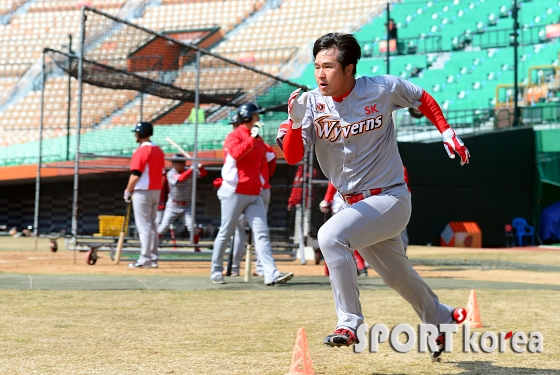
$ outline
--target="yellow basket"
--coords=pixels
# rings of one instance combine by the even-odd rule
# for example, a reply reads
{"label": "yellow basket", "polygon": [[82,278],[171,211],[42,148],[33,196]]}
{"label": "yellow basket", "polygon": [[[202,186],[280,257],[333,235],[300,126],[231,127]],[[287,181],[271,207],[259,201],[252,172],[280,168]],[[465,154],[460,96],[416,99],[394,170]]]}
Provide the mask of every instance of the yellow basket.
{"label": "yellow basket", "polygon": [[121,231],[124,220],[124,216],[117,216],[101,215],[98,216],[99,220],[99,231],[101,236],[119,236]]}

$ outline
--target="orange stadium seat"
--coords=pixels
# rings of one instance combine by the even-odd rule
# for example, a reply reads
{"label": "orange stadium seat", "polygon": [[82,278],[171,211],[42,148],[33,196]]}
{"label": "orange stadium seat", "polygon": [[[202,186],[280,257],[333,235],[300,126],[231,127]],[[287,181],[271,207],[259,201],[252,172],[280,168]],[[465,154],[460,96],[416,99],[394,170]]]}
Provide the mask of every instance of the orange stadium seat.
{"label": "orange stadium seat", "polygon": [[[158,31],[219,25],[226,34],[226,38],[214,48],[215,52],[224,54],[237,60],[242,52],[250,52],[254,57],[250,63],[275,75],[298,49],[324,32],[331,31],[333,25],[342,30],[351,26],[359,27],[362,18],[379,11],[382,6],[379,0],[349,0],[345,2],[323,2],[316,0],[284,0],[281,6],[275,9],[266,9],[266,0],[211,0],[201,1],[163,0],[160,6],[147,7],[141,18],[131,21]],[[4,90],[9,87],[39,58],[44,47],[63,49],[68,42],[68,34],[74,34],[73,46],[76,51],[80,12],[76,1],[37,0],[30,4],[27,12],[16,15],[8,25],[0,25],[0,77],[10,77],[0,79],[0,88]],[[139,119],[140,101],[134,92],[125,93],[84,85],[84,95],[97,97],[96,104],[84,103],[82,110],[82,127],[98,125],[100,121],[110,126],[130,125]],[[66,77],[49,77],[45,91],[45,123],[49,128],[44,137],[53,137],[62,134],[51,129],[66,129],[68,90]],[[0,119],[0,128],[10,125],[37,128],[40,114],[40,92],[34,91],[12,108],[5,111]],[[200,81],[202,85],[217,90],[232,87],[249,90],[261,83],[235,74],[224,69],[215,69]],[[175,102],[170,100],[146,96],[142,104],[142,118],[151,118]],[[89,0],[90,4],[114,15],[127,0]],[[227,33],[252,14],[265,9],[252,23],[244,26],[240,33],[227,37]],[[29,139],[38,139],[36,130],[8,138],[13,142]],[[76,113],[77,86],[74,81],[72,85],[71,114]],[[193,81],[192,73],[181,71],[176,81]],[[324,14],[336,13],[336,19],[324,22]],[[109,36],[105,43],[115,43],[116,48],[126,49]],[[320,15],[315,12],[320,5],[324,11]],[[77,124],[74,114],[71,118],[72,127]],[[293,16],[297,10],[298,17]]]}

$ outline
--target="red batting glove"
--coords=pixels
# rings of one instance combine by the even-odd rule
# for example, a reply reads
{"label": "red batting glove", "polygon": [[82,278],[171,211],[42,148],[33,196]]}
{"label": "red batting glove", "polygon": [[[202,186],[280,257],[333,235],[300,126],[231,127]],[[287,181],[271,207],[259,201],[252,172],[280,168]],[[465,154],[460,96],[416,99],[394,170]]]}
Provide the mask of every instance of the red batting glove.
{"label": "red batting glove", "polygon": [[453,129],[449,128],[442,133],[442,135],[444,146],[450,158],[453,159],[455,158],[455,151],[461,158],[461,166],[469,163],[470,154],[468,150],[465,146],[461,139],[456,135]]}

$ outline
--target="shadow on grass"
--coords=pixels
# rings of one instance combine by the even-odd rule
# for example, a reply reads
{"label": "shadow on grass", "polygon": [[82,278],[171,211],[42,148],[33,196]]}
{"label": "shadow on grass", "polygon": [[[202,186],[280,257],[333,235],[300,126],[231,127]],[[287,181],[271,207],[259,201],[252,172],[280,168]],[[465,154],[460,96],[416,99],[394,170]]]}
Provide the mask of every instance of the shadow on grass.
{"label": "shadow on grass", "polygon": [[[521,367],[503,367],[494,365],[493,362],[487,361],[463,361],[461,362],[445,362],[445,364],[456,364],[458,368],[464,370],[458,374],[461,375],[484,375],[488,374],[497,375],[556,375],[560,375],[560,369],[544,369]],[[388,375],[375,372],[370,375]],[[401,375],[408,375],[406,374],[398,374]],[[439,364],[433,364],[436,366]]]}
{"label": "shadow on grass", "polygon": [[459,374],[464,375],[493,374],[522,375],[528,374],[535,375],[556,375],[560,374],[560,369],[544,369],[520,367],[508,367],[496,366],[490,361],[463,361],[459,362],[446,362],[451,364],[455,363],[459,368],[465,370]]}

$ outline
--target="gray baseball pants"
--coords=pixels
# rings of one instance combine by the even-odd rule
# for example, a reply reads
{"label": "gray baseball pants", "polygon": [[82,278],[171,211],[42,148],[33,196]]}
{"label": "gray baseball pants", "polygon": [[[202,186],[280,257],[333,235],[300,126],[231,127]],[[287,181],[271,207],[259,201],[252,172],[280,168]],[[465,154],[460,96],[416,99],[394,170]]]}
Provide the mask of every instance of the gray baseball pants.
{"label": "gray baseball pants", "polygon": [[338,319],[337,328],[345,328],[355,332],[364,320],[359,299],[356,265],[353,256],[353,249],[359,249],[359,253],[380,276],[385,284],[400,294],[415,310],[422,322],[436,325],[452,323],[452,308],[439,302],[438,297],[429,287],[414,269],[405,254],[400,234],[409,221],[411,210],[410,194],[405,185],[388,188],[379,195],[371,196],[344,209],[329,219],[320,229],[318,235],[319,244],[330,272],[330,278]]}
{"label": "gray baseball pants", "polygon": [[[241,262],[245,253],[245,249],[246,237],[245,229],[247,222],[245,215],[242,215],[236,227],[234,236],[233,255],[232,271],[239,273],[240,267]],[[263,189],[261,194],[265,208],[265,212],[268,212],[268,210],[271,194],[270,189]],[[260,275],[264,274],[263,273],[262,265],[258,256],[256,262],[256,266],[255,272]]]}
{"label": "gray baseball pants", "polygon": [[[191,230],[192,220],[191,209],[190,204],[184,205],[182,206],[177,204],[171,199],[167,201],[165,209],[162,220],[158,227],[158,234],[165,234],[169,228],[176,218],[180,218],[180,223],[190,231]],[[177,232],[183,229],[178,227]]]}
{"label": "gray baseball pants", "polygon": [[264,282],[269,283],[274,282],[281,274],[277,269],[271,253],[271,247],[266,217],[266,213],[261,195],[250,195],[238,194],[226,189],[222,186],[218,191],[218,197],[221,203],[221,222],[220,229],[215,240],[213,250],[211,272],[211,277],[221,277],[223,269],[223,257],[229,240],[233,234],[240,218],[241,214],[244,214],[250,227],[251,227],[255,241],[255,248],[257,256],[261,261],[264,273]]}
{"label": "gray baseball pants", "polygon": [[160,190],[134,190],[132,202],[134,212],[135,224],[139,234],[141,246],[141,253],[137,263],[144,264],[148,264],[153,261],[157,261],[159,257],[159,250],[158,252],[159,241],[157,229],[156,217],[160,194]]}

